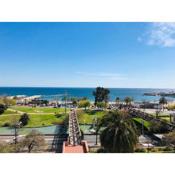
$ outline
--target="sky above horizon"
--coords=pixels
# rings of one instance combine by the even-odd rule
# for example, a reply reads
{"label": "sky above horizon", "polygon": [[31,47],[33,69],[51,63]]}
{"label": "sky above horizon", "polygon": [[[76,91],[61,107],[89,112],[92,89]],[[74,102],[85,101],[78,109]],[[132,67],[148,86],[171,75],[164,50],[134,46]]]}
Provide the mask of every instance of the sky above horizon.
{"label": "sky above horizon", "polygon": [[0,23],[0,86],[6,86],[61,87],[97,87],[95,86],[130,88],[175,88],[175,83],[173,75],[175,75],[175,23]]}

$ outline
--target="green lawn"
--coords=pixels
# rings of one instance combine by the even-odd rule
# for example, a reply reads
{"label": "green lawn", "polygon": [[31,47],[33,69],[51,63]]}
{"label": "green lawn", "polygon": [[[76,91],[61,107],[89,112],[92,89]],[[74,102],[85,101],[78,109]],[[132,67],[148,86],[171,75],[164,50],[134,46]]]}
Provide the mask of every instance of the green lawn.
{"label": "green lawn", "polygon": [[168,116],[162,116],[159,118],[168,122],[170,122],[170,117]]}
{"label": "green lawn", "polygon": [[30,119],[28,125],[25,127],[36,127],[45,126],[49,126],[57,124],[62,124],[65,118],[65,115],[60,116],[62,117],[57,118],[55,115],[49,114],[39,115],[41,114],[37,115],[39,114],[33,114],[29,115],[30,117]]}
{"label": "green lawn", "polygon": [[8,109],[1,115],[13,114],[17,114],[17,112],[13,111],[11,111]]}
{"label": "green lawn", "polygon": [[80,124],[90,124],[94,123],[94,119],[97,118],[101,119],[107,112],[105,111],[88,111],[90,110],[84,111],[80,110],[76,113],[78,113],[78,119]]}
{"label": "green lawn", "polygon": [[150,123],[152,122],[149,122],[140,118],[134,118],[132,119],[141,124],[142,124],[142,120],[144,123],[144,127],[148,129],[150,128],[152,124]]}
{"label": "green lawn", "polygon": [[[18,111],[29,113],[61,113],[65,112],[65,109],[63,108],[57,108],[43,107],[33,107],[19,106],[12,106],[11,108]],[[67,112],[69,112],[69,109],[67,109]]]}
{"label": "green lawn", "polygon": [[[24,127],[34,127],[49,126],[57,124],[62,124],[65,118],[65,115],[64,114],[60,117],[57,118],[54,114],[31,114],[29,115],[30,119],[28,123],[29,124]],[[18,121],[20,117],[19,113],[18,115],[10,115],[0,116],[0,125],[1,127],[6,123],[12,124],[14,120]]]}
{"label": "green lawn", "polygon": [[6,123],[10,123],[8,124],[15,122],[13,121],[18,121],[20,117],[20,115],[18,114],[16,115],[0,115],[0,125],[1,127]]}
{"label": "green lawn", "polygon": [[[12,124],[14,119],[16,118],[17,122],[19,119],[21,114],[20,114],[16,112],[17,111],[24,112],[28,113],[30,117],[29,123],[24,127],[35,127],[48,126],[56,124],[60,124],[64,122],[65,116],[64,114],[65,110],[64,108],[57,108],[41,107],[31,108],[33,107],[19,106],[12,106],[11,109],[16,110],[16,111],[11,111],[8,109],[2,114],[4,115],[0,115],[0,126],[4,126],[4,124],[8,124],[7,123],[11,125]],[[62,115],[58,117],[54,115],[56,114],[60,114]],[[67,109],[67,112],[69,112],[69,109]]]}

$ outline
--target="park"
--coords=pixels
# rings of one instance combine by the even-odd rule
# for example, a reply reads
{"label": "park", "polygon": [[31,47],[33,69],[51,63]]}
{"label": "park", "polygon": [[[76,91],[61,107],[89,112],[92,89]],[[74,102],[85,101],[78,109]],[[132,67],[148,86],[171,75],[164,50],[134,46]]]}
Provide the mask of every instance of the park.
{"label": "park", "polygon": [[[117,96],[115,103],[110,103],[108,100],[109,90],[98,86],[93,93],[95,99],[94,103],[91,102],[86,98],[77,99],[73,98],[71,107],[67,104],[63,106],[45,106],[41,105],[41,100],[39,105],[18,104],[14,103],[14,99],[10,99],[7,97],[1,97],[1,107],[4,103],[5,108],[1,110],[0,119],[0,142],[1,152],[28,152],[53,152],[63,152],[63,145],[69,145],[70,134],[74,139],[74,140],[81,137],[81,141],[85,140],[88,148],[87,152],[100,153],[110,152],[114,153],[137,152],[174,152],[174,130],[175,126],[173,122],[174,118],[169,112],[168,107],[172,111],[172,105],[168,106],[165,97],[161,97],[159,102],[161,107],[159,111],[157,110],[147,108],[146,106],[136,107],[131,97],[126,97],[122,102]],[[35,139],[39,142],[30,149],[27,149],[24,143],[28,143],[27,138]],[[75,137],[74,133],[70,133],[70,121],[76,121],[76,125],[77,131],[73,131],[80,134]],[[76,142],[76,144],[80,144],[85,142]],[[71,120],[71,115],[74,118]],[[117,136],[115,133],[117,130]],[[38,149],[32,149],[36,147]]]}

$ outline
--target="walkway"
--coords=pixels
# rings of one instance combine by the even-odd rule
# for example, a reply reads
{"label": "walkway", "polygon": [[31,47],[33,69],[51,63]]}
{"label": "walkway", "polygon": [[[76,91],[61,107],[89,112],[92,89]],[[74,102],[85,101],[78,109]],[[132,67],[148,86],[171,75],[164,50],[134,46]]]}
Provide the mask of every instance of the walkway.
{"label": "walkway", "polygon": [[175,125],[171,123],[168,123],[163,120],[162,120],[159,118],[157,118],[153,116],[152,115],[136,109],[129,109],[129,111],[128,111],[130,115],[131,118],[138,117],[139,117],[147,121],[155,122],[164,123],[167,127],[169,131],[172,131],[175,127]]}
{"label": "walkway", "polygon": [[77,114],[76,115],[76,110],[72,110],[69,114],[69,123],[68,132],[69,134],[67,142],[64,142],[63,145],[63,153],[86,153],[88,152],[88,148],[87,143],[86,141],[82,141],[82,137],[78,121]]}

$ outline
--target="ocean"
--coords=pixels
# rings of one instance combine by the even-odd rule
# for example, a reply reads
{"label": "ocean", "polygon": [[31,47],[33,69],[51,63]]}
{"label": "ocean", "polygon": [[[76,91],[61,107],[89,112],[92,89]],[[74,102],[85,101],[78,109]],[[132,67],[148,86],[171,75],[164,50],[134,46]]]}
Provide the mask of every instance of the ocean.
{"label": "ocean", "polygon": [[[69,96],[67,97],[87,97],[90,101],[94,101],[94,98],[92,94],[95,89],[96,88],[57,88],[39,87],[0,87],[0,95],[9,95],[7,96],[24,95],[29,96],[36,95],[40,95],[44,97],[42,98],[49,99],[54,99],[56,94],[58,99],[59,101],[59,97],[61,100],[65,93]],[[156,92],[168,92],[173,90],[167,89],[152,89],[134,88],[109,88],[110,92],[110,101],[115,101],[115,98],[118,97],[122,100],[127,96],[133,97],[134,101],[140,102],[144,100],[147,101],[157,101],[161,98],[158,96],[146,96],[142,95],[145,93]],[[175,101],[175,98],[166,97],[170,101]]]}

